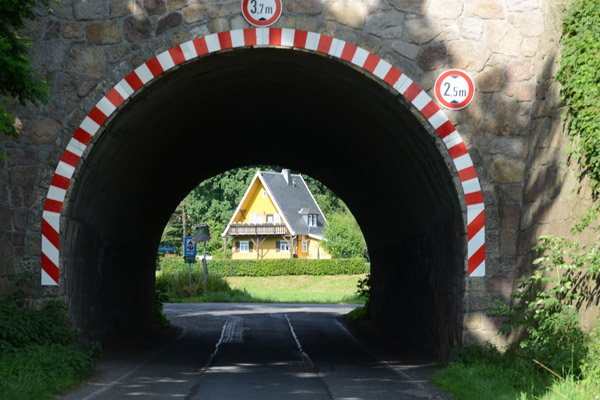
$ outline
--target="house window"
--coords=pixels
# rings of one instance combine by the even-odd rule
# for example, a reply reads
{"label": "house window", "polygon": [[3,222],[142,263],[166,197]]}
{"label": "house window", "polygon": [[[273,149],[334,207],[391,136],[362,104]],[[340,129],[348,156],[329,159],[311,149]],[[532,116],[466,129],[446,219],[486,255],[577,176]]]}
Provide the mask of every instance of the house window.
{"label": "house window", "polygon": [[302,244],[302,250],[304,253],[308,252],[308,241],[307,239],[303,239]]}
{"label": "house window", "polygon": [[265,190],[263,190],[262,193],[262,197],[264,198],[268,197],[267,191]]}
{"label": "house window", "polygon": [[309,214],[308,217],[308,226],[311,227],[316,227],[317,225],[317,220],[318,222],[317,215],[315,214]]}
{"label": "house window", "polygon": [[271,224],[274,223],[274,218],[273,214],[267,214],[266,217],[266,222]]}
{"label": "house window", "polygon": [[288,242],[286,241],[280,241],[280,251],[283,252],[288,252],[290,251],[290,247]]}
{"label": "house window", "polygon": [[249,241],[240,241],[240,252],[243,253],[249,253],[250,250]]}

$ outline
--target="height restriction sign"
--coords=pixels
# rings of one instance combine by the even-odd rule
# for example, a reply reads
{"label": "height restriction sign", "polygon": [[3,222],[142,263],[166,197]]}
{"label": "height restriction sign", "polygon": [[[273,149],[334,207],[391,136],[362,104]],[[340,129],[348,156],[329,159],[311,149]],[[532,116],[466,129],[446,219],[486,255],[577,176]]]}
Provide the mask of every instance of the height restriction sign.
{"label": "height restriction sign", "polygon": [[266,27],[271,25],[278,20],[282,13],[282,0],[242,0],[242,12],[246,20],[252,25],[260,27]]}
{"label": "height restriction sign", "polygon": [[446,108],[454,110],[458,110],[467,106],[473,99],[475,92],[475,87],[472,78],[464,71],[455,69],[446,71],[437,78],[435,85],[435,96],[439,103]]}

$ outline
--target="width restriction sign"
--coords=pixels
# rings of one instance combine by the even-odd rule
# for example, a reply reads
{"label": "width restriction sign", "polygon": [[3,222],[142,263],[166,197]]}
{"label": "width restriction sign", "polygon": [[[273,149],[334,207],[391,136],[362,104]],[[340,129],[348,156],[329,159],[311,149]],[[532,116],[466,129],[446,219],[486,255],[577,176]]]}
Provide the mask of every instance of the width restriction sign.
{"label": "width restriction sign", "polygon": [[245,19],[252,25],[260,27],[266,27],[271,25],[278,20],[282,13],[282,0],[242,0],[242,12]]}
{"label": "width restriction sign", "polygon": [[454,110],[458,110],[467,106],[473,99],[475,92],[475,86],[471,77],[464,71],[455,69],[446,71],[437,78],[435,85],[435,96],[439,103],[446,108]]}

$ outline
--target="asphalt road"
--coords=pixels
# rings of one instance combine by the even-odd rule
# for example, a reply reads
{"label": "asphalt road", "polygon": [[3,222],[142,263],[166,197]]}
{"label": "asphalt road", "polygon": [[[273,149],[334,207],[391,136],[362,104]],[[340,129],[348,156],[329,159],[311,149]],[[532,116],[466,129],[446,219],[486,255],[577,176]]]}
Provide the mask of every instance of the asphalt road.
{"label": "asphalt road", "polygon": [[229,304],[165,304],[165,313],[174,325],[180,328],[167,337],[134,342],[111,348],[92,379],[63,398],[68,399],[209,399],[309,399],[313,400],[328,399],[450,399],[448,395],[431,386],[426,379],[434,370],[434,364],[382,338],[380,333],[356,324],[349,324],[340,319],[340,315],[349,311],[354,306],[332,305]]}

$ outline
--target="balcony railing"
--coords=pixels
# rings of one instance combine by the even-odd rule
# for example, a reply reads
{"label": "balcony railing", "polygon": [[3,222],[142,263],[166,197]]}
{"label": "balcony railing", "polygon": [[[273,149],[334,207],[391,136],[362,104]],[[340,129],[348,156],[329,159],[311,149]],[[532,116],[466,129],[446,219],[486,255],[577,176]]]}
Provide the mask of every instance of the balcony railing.
{"label": "balcony railing", "polygon": [[289,234],[284,224],[234,224],[229,227],[226,236],[257,236],[280,235],[284,235]]}

